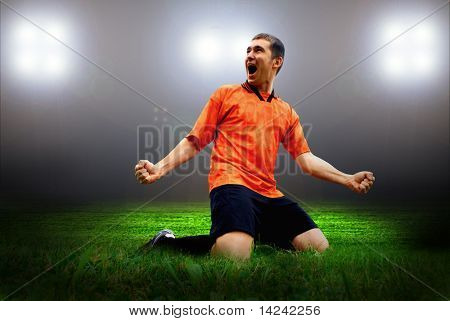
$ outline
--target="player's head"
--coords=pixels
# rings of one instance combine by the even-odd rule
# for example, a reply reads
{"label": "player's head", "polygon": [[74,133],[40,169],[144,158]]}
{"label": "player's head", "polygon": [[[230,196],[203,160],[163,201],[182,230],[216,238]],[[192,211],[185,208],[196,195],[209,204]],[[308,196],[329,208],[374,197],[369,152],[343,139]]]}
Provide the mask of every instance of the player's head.
{"label": "player's head", "polygon": [[285,49],[283,43],[276,37],[272,35],[264,33],[257,34],[259,35],[254,36],[250,44],[247,49],[247,53],[245,63],[247,74],[247,79],[249,83],[258,84],[272,79],[279,73],[284,61]]}

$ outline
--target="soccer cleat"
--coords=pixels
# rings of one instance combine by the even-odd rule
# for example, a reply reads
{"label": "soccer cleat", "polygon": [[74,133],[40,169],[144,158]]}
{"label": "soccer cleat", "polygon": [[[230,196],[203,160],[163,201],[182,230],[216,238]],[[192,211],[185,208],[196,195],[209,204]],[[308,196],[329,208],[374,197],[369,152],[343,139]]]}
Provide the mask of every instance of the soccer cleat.
{"label": "soccer cleat", "polygon": [[166,229],[160,231],[142,247],[145,248],[150,248],[150,249],[154,247],[159,243],[163,242],[164,244],[164,240],[171,239],[175,239],[175,235],[174,235],[173,231],[169,230],[170,229]]}

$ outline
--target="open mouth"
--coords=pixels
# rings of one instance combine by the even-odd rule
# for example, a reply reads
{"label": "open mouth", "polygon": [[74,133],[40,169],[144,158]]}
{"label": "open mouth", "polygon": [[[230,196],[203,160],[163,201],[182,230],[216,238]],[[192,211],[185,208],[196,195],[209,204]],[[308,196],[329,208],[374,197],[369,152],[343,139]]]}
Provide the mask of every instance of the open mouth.
{"label": "open mouth", "polygon": [[257,69],[256,65],[250,64],[249,64],[247,68],[248,68],[248,72],[250,75],[254,74],[257,70]]}

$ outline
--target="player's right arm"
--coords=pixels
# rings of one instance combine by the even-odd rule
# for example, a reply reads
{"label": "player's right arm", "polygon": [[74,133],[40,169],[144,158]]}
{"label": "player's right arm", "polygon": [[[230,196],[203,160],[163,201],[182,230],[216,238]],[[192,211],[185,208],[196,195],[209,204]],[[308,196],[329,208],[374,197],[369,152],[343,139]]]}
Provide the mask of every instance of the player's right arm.
{"label": "player's right arm", "polygon": [[173,169],[194,157],[199,151],[193,141],[186,138],[183,138],[177,146],[164,158],[156,164],[151,163],[147,160],[140,160],[135,167],[135,175],[138,181],[143,184],[150,184],[155,182],[168,173]]}

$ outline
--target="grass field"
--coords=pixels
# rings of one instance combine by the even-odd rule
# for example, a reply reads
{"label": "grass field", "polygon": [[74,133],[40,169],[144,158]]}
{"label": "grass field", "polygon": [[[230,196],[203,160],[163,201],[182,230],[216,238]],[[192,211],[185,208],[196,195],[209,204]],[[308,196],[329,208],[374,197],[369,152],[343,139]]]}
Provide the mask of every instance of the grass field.
{"label": "grass field", "polygon": [[[164,228],[172,228],[178,236],[209,233],[209,206],[205,203],[152,203],[132,214],[135,205],[36,208],[22,206],[2,205],[0,220],[0,298],[10,300],[443,300],[450,297],[450,253],[446,247],[436,247],[434,243],[427,244],[424,239],[449,230],[438,221],[428,224],[435,216],[417,207],[407,209],[399,206],[382,205],[314,204],[308,211],[330,240],[331,248],[321,255],[312,252],[299,253],[277,250],[268,246],[257,246],[250,262],[236,263],[223,259],[157,250],[145,254],[137,251],[138,247],[157,231]],[[19,290],[14,291],[47,269],[50,269]],[[440,227],[435,234],[433,225]],[[448,210],[446,206],[436,211]],[[413,277],[420,279],[425,285]]]}

